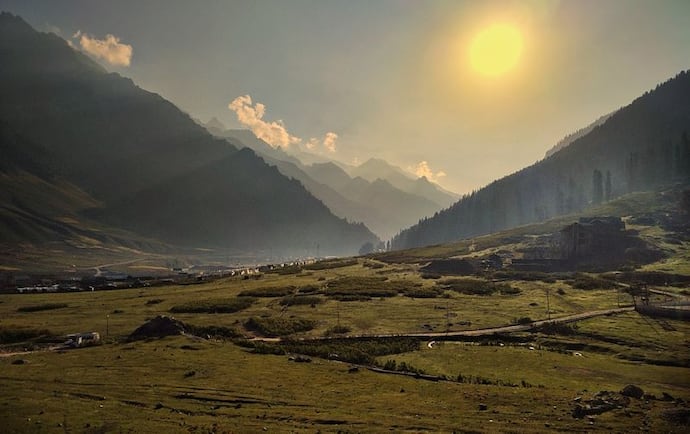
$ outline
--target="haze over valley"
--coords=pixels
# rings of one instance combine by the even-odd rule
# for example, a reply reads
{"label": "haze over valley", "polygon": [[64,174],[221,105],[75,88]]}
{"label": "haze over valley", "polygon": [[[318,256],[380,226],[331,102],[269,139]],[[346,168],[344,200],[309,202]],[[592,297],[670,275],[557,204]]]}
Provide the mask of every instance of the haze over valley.
{"label": "haze over valley", "polygon": [[602,431],[687,432],[690,421],[690,43],[687,1],[466,1],[449,2],[264,0],[190,3],[185,1],[47,2],[0,0],[0,368],[0,420],[6,432],[495,432]]}

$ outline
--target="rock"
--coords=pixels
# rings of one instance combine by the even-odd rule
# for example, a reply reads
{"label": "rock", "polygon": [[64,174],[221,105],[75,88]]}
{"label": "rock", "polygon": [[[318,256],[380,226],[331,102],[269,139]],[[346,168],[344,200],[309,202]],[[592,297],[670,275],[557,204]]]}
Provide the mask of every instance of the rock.
{"label": "rock", "polygon": [[160,409],[164,407],[164,406],[161,402],[157,402],[154,407],[155,410]]}
{"label": "rock", "polygon": [[357,366],[353,366],[348,369],[348,373],[355,373],[359,371],[359,368]]}
{"label": "rock", "polygon": [[22,365],[27,363],[27,361],[23,359],[17,359],[13,361],[12,360],[11,364],[16,365]]}
{"label": "rock", "polygon": [[631,398],[641,399],[644,395],[644,391],[640,387],[633,385],[627,385],[622,389],[620,393],[624,396],[633,397]]}
{"label": "rock", "polygon": [[484,411],[488,410],[488,406],[486,404],[480,403],[478,407],[478,408],[480,411]]}
{"label": "rock", "polygon": [[662,400],[665,401],[674,401],[675,399],[675,398],[666,392],[662,392]]}
{"label": "rock", "polygon": [[129,341],[140,340],[150,338],[159,338],[167,336],[178,335],[184,334],[187,331],[184,323],[171,317],[159,315],[136,329],[129,337]]}

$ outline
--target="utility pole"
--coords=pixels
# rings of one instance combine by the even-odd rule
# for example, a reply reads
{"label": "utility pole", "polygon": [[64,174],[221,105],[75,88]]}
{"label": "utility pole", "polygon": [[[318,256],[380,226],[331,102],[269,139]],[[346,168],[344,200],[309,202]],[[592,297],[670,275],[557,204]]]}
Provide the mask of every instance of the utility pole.
{"label": "utility pole", "polygon": [[547,307],[547,317],[549,321],[550,319],[550,289],[548,288],[546,289]]}
{"label": "utility pole", "polygon": [[109,314],[107,314],[106,317],[106,338],[109,337]]}
{"label": "utility pole", "polygon": [[449,333],[450,325],[450,317],[449,302],[447,299],[446,310],[446,333]]}

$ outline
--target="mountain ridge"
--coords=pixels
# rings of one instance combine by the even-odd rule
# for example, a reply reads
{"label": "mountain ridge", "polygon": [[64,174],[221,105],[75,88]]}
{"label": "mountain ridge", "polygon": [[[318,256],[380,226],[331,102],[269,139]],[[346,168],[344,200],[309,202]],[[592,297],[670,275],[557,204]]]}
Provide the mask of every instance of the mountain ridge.
{"label": "mountain ridge", "polygon": [[[212,236],[229,232],[223,227],[237,224],[230,217],[237,218],[245,233],[301,233],[303,242],[320,246],[323,254],[354,254],[362,244],[379,241],[366,227],[349,223],[335,216],[307,191],[276,172],[255,154],[243,152],[226,140],[215,137],[163,97],[140,88],[130,79],[111,73],[55,35],[36,32],[20,18],[4,12],[0,19],[0,63],[12,66],[0,68],[0,121],[17,135],[51,152],[51,169],[68,182],[82,189],[102,206],[84,215],[112,225],[119,216],[127,215],[137,221],[125,225],[129,230],[169,225],[158,232],[168,238],[160,241],[184,241],[188,245],[197,246],[211,240],[224,242],[222,247],[249,249],[247,238]],[[255,178],[267,177],[277,191],[289,192],[292,201],[305,205],[298,207],[272,197],[268,191],[237,208],[228,205],[226,197],[243,196],[242,192],[256,187],[256,180],[247,180],[249,166]],[[292,252],[289,237],[277,235],[275,243],[260,235],[251,247],[252,251],[268,250],[288,254]],[[187,207],[173,186],[186,195],[182,199],[193,202],[206,187],[217,193],[196,208]],[[201,239],[194,239],[193,234],[202,235],[189,225],[184,225],[194,215],[199,227],[210,228],[210,222],[222,222]],[[265,223],[271,227],[259,227],[256,219],[246,217],[256,212],[272,215]],[[213,165],[222,161],[235,172],[228,174]],[[170,208],[173,204],[176,212],[165,216],[156,210]],[[187,236],[180,236],[172,227],[187,229]],[[28,169],[18,158],[14,170]],[[307,225],[319,223],[319,230],[309,231]],[[137,204],[129,214],[121,208]],[[145,195],[152,188],[157,189],[157,195]],[[227,182],[230,178],[242,181],[238,183]],[[204,184],[189,174],[204,179]],[[146,207],[140,200],[147,196]],[[229,164],[240,160],[244,164]]]}
{"label": "mountain ridge", "polygon": [[465,196],[450,207],[415,225],[402,231],[391,242],[392,248],[399,249],[443,243],[494,232],[574,212],[633,191],[644,191],[666,183],[680,182],[687,183],[690,175],[690,107],[687,103],[690,98],[690,73],[683,71],[674,77],[647,92],[610,116],[607,120],[550,157],[491,183],[479,190]]}

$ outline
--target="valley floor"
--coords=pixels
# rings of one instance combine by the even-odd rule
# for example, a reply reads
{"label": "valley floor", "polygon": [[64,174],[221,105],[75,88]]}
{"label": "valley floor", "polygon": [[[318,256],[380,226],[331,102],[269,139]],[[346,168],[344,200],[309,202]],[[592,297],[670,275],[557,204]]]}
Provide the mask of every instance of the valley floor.
{"label": "valley floor", "polygon": [[[512,324],[517,318],[546,319],[545,289],[552,288],[548,313],[555,317],[617,307],[632,300],[612,289],[579,290],[569,281],[509,281],[519,294],[481,296],[444,291],[444,297],[420,298],[398,295],[359,301],[339,301],[329,294],[329,285],[344,278],[385,276],[388,283],[432,290],[440,284],[421,277],[414,265],[389,265],[366,259],[266,274],[258,278],[229,278],[196,285],[128,289],[98,292],[18,295],[0,295],[0,331],[6,341],[19,331],[43,329],[51,336],[98,330],[105,341],[100,346],[43,352],[39,341],[3,345],[4,351],[17,353],[0,359],[0,413],[4,432],[471,432],[614,431],[687,432],[690,415],[690,359],[688,351],[690,323],[644,317],[632,311],[590,318],[552,330],[546,328],[485,337],[465,337],[460,341],[420,339],[412,350],[401,353],[379,352],[370,363],[348,363],[346,354],[297,358],[281,352],[290,341],[257,342],[181,335],[128,342],[126,337],[146,321],[185,306],[225,306],[242,292],[255,295],[249,305],[233,313],[174,312],[175,319],[200,327],[224,327],[246,336],[262,336],[256,329],[248,330],[249,319],[280,319],[282,325],[301,319],[311,321],[312,328],[292,335],[299,338],[321,338],[336,326],[347,326],[346,335],[403,334],[471,330]],[[307,297],[301,291],[312,291],[312,304],[286,304],[274,293],[287,288],[291,298]],[[630,384],[641,387],[645,394],[641,399],[624,397],[618,393]],[[601,414],[578,414],[600,402],[614,406]],[[392,372],[384,373],[368,370],[373,363]],[[683,288],[667,287],[667,291],[682,294]],[[39,350],[21,354],[30,345]],[[355,348],[341,343],[343,352]]]}

